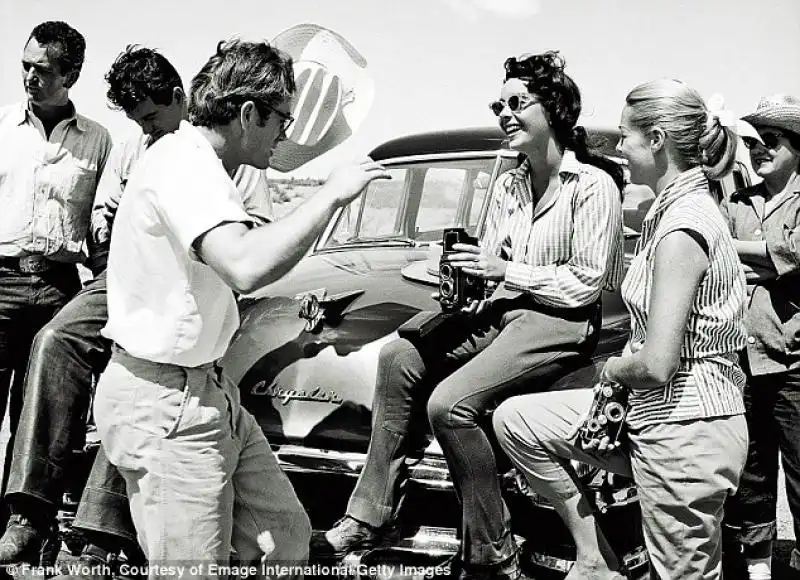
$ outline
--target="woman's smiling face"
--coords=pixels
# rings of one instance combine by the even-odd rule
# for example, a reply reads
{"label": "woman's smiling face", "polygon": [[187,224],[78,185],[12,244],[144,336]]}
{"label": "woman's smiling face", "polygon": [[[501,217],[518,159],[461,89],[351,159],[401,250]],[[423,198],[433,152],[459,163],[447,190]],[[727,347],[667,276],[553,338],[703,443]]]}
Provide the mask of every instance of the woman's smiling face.
{"label": "woman's smiling face", "polygon": [[549,137],[550,129],[544,109],[535,95],[531,94],[522,80],[512,77],[503,84],[499,102],[502,107],[498,115],[499,125],[508,137],[508,142],[511,149],[525,151],[543,142]]}

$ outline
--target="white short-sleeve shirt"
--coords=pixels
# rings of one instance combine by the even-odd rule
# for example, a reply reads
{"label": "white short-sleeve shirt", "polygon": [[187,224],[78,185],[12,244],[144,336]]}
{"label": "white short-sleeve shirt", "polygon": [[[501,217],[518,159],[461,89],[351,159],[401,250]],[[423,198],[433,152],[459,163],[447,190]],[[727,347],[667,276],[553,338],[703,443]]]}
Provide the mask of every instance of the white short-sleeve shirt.
{"label": "white short-sleeve shirt", "polygon": [[238,325],[238,312],[233,292],[213,269],[198,260],[192,245],[200,236],[224,222],[253,222],[244,209],[241,196],[210,144],[197,129],[183,121],[177,131],[163,137],[148,149],[129,178],[114,224],[107,275],[109,319],[102,333],[134,356],[146,360],[192,367],[216,360],[224,354]]}

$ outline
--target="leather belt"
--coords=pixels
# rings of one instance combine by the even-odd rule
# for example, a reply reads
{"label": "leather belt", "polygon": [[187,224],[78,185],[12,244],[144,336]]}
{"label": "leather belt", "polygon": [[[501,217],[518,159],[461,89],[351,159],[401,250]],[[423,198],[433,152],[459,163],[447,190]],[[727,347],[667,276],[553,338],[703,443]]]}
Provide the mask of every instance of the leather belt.
{"label": "leather belt", "polygon": [[0,257],[0,267],[8,268],[22,273],[31,274],[42,273],[60,264],[60,263],[50,260],[43,256],[39,255],[31,255],[22,257]]}

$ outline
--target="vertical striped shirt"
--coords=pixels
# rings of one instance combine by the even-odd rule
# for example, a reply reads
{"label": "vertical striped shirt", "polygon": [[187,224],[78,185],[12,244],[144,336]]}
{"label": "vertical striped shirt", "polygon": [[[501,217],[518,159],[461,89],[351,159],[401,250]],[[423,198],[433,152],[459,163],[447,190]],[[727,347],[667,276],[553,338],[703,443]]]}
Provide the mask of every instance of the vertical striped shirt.
{"label": "vertical striped shirt", "polygon": [[573,152],[566,150],[559,170],[560,188],[544,206],[536,208],[532,192],[530,160],[526,159],[520,166],[499,176],[495,184],[481,244],[484,249],[508,260],[505,282],[507,288],[528,293],[536,301],[547,306],[573,308],[588,305],[599,299],[602,290],[615,290],[623,278],[623,235],[620,191],[609,174],[594,166],[579,162]]}
{"label": "vertical striped shirt", "polygon": [[744,410],[741,392],[745,381],[744,373],[739,365],[737,352],[745,346],[746,334],[744,324],[746,292],[745,277],[727,225],[709,191],[707,178],[699,167],[681,173],[656,199],[643,222],[641,238],[637,242],[636,253],[622,285],[622,295],[631,315],[631,343],[645,342],[656,249],[659,242],[670,233],[677,231],[691,231],[702,237],[708,247],[709,265],[697,291],[681,346],[679,370],[669,383],[660,388],[632,391],[628,422],[631,427],[637,428],[648,424],[741,414]]}

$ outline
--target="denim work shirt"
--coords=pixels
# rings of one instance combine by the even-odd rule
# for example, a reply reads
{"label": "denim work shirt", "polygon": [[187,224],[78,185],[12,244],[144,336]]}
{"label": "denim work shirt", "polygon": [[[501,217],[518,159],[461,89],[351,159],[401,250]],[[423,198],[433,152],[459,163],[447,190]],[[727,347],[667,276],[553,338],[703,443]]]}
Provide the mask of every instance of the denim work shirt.
{"label": "denim work shirt", "polygon": [[23,102],[0,108],[0,209],[0,256],[15,257],[38,254],[60,262],[79,262],[82,258],[82,246],[87,235],[93,198],[111,148],[111,138],[107,130],[99,124],[74,112],[56,125],[48,140],[42,123]]}
{"label": "denim work shirt", "polygon": [[723,202],[722,210],[728,221],[733,238],[745,241],[765,241],[768,253],[777,277],[771,280],[748,284],[749,306],[746,321],[748,335],[746,348],[752,375],[760,375],[798,369],[800,365],[800,191],[789,191],[767,212],[765,205],[768,198],[765,185],[761,183],[734,193],[728,202]]}

